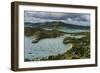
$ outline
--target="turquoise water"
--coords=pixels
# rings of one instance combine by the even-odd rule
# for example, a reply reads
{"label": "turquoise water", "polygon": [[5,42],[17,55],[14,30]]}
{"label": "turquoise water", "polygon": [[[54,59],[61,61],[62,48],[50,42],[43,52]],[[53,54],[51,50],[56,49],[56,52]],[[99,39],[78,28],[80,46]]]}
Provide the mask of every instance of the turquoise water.
{"label": "turquoise water", "polygon": [[78,30],[74,29],[69,30],[71,29],[59,29],[59,31],[68,32],[73,33],[84,32],[89,32],[89,30],[85,30],[77,29]]}
{"label": "turquoise water", "polygon": [[[63,28],[60,28],[56,30],[58,30],[64,32],[76,33],[81,32],[89,32],[88,28],[87,30],[83,29],[85,30],[81,29],[75,29],[65,28],[61,29]],[[44,28],[43,29],[47,30],[51,30],[53,29]]]}
{"label": "turquoise water", "polygon": [[[25,43],[24,49],[25,49],[24,55],[25,57],[24,58],[26,59],[33,60],[37,58],[39,59],[42,58],[48,58],[50,56],[55,56],[56,55],[65,53],[69,48],[70,50],[71,44],[66,44],[68,45],[63,44],[63,39],[68,36],[69,37],[74,37],[79,38],[83,37],[83,35],[75,36],[73,36],[69,34],[59,37],[55,38],[41,39],[40,41],[36,43],[32,43],[32,37],[25,37],[24,43]],[[78,30],[73,29],[69,30],[70,29],[63,30],[65,29],[58,29],[61,31],[74,33],[81,32],[85,32],[90,30],[82,30],[76,29]],[[51,29],[46,29],[49,30]]]}

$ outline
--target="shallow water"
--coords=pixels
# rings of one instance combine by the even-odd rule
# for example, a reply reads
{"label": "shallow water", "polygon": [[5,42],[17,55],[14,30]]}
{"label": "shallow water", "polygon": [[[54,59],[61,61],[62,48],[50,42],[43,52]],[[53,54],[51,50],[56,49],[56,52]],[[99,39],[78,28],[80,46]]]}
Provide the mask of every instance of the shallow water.
{"label": "shallow water", "polygon": [[[55,38],[50,38],[42,39],[38,42],[36,43],[32,43],[32,37],[26,37],[25,35],[25,41],[24,39],[25,44],[24,48],[25,50],[25,54],[24,52],[25,59],[34,60],[35,58],[39,58],[37,59],[41,58],[45,58],[50,56],[54,56],[59,54],[63,54],[64,53],[71,48],[72,45],[70,44],[66,44],[68,45],[63,44],[63,39],[66,37],[71,37],[80,38],[85,36],[83,35],[73,36],[69,34],[64,34],[66,35]],[[65,29],[67,30],[62,29],[58,29],[61,31],[73,33],[82,32],[86,32],[90,30],[82,30],[76,29],[78,30],[73,29],[69,30],[71,29]],[[52,30],[50,29],[45,29],[48,30]]]}
{"label": "shallow water", "polygon": [[85,30],[77,29],[78,30],[74,29],[69,30],[71,29],[59,29],[59,31],[66,32],[74,33],[83,32],[89,32],[89,30]]}
{"label": "shallow water", "polygon": [[[72,33],[85,32],[89,32],[89,29],[85,30],[86,29],[82,30],[84,29],[74,29],[66,28],[68,29],[64,28],[63,28],[56,29],[59,31],[66,32],[70,33],[68,32]],[[51,30],[53,29],[44,28],[43,29],[47,30]]]}
{"label": "shallow water", "polygon": [[61,37],[57,38],[53,38],[43,39],[41,40],[37,43],[32,43],[32,37],[25,37],[25,59],[28,58],[26,59],[32,60],[34,58],[41,58],[50,56],[55,55],[62,54],[66,52],[69,48],[71,45],[72,44],[64,45],[63,43],[63,39],[65,38]]}

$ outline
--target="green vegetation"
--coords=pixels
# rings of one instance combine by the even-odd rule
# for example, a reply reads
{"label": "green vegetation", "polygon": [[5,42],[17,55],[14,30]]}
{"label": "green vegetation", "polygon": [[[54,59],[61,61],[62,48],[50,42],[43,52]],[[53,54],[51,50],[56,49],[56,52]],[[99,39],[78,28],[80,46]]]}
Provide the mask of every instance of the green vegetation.
{"label": "green vegetation", "polygon": [[[85,33],[85,37],[80,38],[76,38],[66,37],[63,42],[65,44],[72,43],[73,44],[73,48],[67,51],[66,55],[69,59],[70,56],[70,59],[77,59],[86,58],[90,58],[90,33],[89,32],[85,32],[84,35]],[[82,33],[82,34],[83,34],[84,33]]]}
{"label": "green vegetation", "polygon": [[27,61],[25,62],[32,61],[28,59],[24,59],[24,61]]}
{"label": "green vegetation", "polygon": [[24,33],[25,31],[25,36],[29,36],[36,35],[42,36],[42,34],[45,38],[46,37],[50,38],[59,36],[65,33],[60,31],[59,31],[55,29],[49,30],[45,30],[41,28],[35,28],[25,27],[24,31],[25,29]]}
{"label": "green vegetation", "polygon": [[[70,43],[74,46],[72,48],[63,54],[59,54],[55,56],[50,56],[47,58],[36,59],[37,61],[40,60],[44,61],[49,60],[61,60],[68,59],[66,60],[79,59],[83,59],[90,58],[90,32],[82,32],[78,33],[68,33],[69,34],[73,36],[81,35],[85,35],[81,38],[69,37],[65,37],[63,41],[64,44],[66,44]],[[55,38],[63,35],[66,34],[65,32],[62,32],[55,29],[49,30],[45,30],[41,28],[35,28],[25,27],[25,31],[23,32],[25,32],[25,36],[34,36],[32,37],[36,36],[36,38],[37,42],[42,39],[49,38]],[[29,59],[25,59],[25,61],[31,61]],[[31,60],[34,61],[35,61],[35,59]],[[56,26],[55,27],[56,29]]]}
{"label": "green vegetation", "polygon": [[32,36],[35,32],[42,31],[44,30],[40,28],[34,28],[28,27],[24,27],[24,30],[25,36]]}
{"label": "green vegetation", "polygon": [[[76,59],[83,59],[90,58],[90,35],[89,37],[90,33],[88,32],[86,32],[84,33],[85,37],[79,38],[66,37],[63,41],[64,44],[72,43],[73,45],[72,49],[68,50],[67,52],[63,54],[59,54],[55,56],[49,56],[48,59],[43,58],[45,59],[42,60],[61,60],[65,59],[69,60]],[[81,33],[81,35],[82,35],[82,34]]]}
{"label": "green vegetation", "polygon": [[45,30],[41,28],[34,28],[26,27],[25,30],[25,36],[33,36],[33,39],[35,37],[37,39],[33,40],[33,44],[35,42],[36,43],[40,40],[46,38],[54,38],[58,37],[65,34],[64,33],[64,32],[59,31],[55,29],[49,30]]}

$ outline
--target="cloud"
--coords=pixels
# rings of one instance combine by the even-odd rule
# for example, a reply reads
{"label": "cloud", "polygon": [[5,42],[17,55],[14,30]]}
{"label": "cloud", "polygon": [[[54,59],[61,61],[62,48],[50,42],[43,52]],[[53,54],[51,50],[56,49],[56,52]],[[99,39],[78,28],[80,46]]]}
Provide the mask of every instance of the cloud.
{"label": "cloud", "polygon": [[68,23],[66,22],[74,23],[72,22],[76,23],[76,22],[80,24],[81,25],[82,24],[83,26],[83,23],[88,23],[84,25],[88,25],[87,24],[89,25],[90,21],[90,14],[84,13],[66,13],[62,12],[64,13],[60,12],[50,12],[36,11],[24,11],[24,15],[25,19],[24,18],[25,22],[34,22],[35,23],[40,22],[44,22],[49,21],[47,22],[56,21],[62,21]]}
{"label": "cloud", "polygon": [[67,18],[67,21],[72,21],[72,19],[71,18]]}

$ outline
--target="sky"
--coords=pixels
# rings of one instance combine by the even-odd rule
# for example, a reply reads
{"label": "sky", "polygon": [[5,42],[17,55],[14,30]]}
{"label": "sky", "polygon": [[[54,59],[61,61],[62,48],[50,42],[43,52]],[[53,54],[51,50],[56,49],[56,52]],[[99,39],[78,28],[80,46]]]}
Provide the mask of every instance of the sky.
{"label": "sky", "polygon": [[60,21],[66,23],[75,24],[76,25],[89,26],[90,24],[90,14],[86,13],[71,13],[57,12],[51,12],[37,11],[29,11],[25,10],[24,13],[24,20],[25,22],[38,23],[49,22],[56,21]]}

